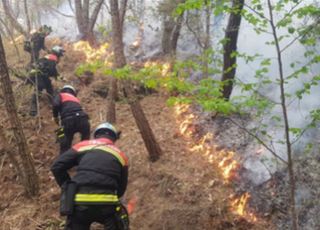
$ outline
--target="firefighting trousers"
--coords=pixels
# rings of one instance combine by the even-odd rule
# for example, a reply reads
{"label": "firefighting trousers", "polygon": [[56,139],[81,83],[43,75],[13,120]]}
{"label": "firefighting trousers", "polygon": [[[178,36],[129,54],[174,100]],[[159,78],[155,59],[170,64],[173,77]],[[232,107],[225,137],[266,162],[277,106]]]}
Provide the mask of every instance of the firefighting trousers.
{"label": "firefighting trousers", "polygon": [[84,205],[82,206],[76,205],[74,211],[72,215],[67,217],[66,225],[64,230],[90,230],[90,225],[95,222],[99,223],[103,225],[105,230],[123,230],[119,226],[117,222],[116,211],[116,205]]}
{"label": "firefighting trousers", "polygon": [[[37,84],[37,86],[38,94],[44,90],[45,89],[48,94],[50,98],[50,104],[52,100],[53,90],[53,89],[51,81],[48,76],[38,76],[36,82],[36,77],[35,77],[31,80]],[[34,116],[37,115],[37,96],[36,89],[34,93],[32,96],[31,102],[30,115]]]}
{"label": "firefighting trousers", "polygon": [[60,142],[60,154],[61,154],[69,149],[72,145],[73,138],[76,133],[80,133],[81,135],[81,140],[89,140],[90,138],[90,124],[88,120],[88,116],[79,116],[73,115],[75,116],[68,117],[62,120],[62,125],[64,129],[64,137]]}

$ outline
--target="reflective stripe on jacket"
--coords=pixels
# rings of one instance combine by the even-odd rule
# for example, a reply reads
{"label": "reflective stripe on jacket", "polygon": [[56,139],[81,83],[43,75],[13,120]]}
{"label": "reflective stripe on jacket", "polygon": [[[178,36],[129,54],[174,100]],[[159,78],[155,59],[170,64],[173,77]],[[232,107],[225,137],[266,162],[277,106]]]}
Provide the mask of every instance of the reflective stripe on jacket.
{"label": "reflective stripe on jacket", "polygon": [[119,199],[117,195],[111,194],[85,194],[77,193],[75,197],[75,201],[77,204],[90,203],[88,204],[99,203],[113,204],[117,204],[119,203]]}
{"label": "reflective stripe on jacket", "polygon": [[83,141],[73,146],[71,149],[60,155],[51,168],[57,182],[60,186],[67,181],[71,179],[67,171],[77,165],[76,173],[72,180],[78,184],[78,194],[76,197],[76,202],[88,202],[86,203],[99,202],[105,203],[112,202],[117,202],[119,197],[123,195],[126,189],[128,180],[128,157],[114,145],[112,141],[106,138],[100,138],[96,139]]}

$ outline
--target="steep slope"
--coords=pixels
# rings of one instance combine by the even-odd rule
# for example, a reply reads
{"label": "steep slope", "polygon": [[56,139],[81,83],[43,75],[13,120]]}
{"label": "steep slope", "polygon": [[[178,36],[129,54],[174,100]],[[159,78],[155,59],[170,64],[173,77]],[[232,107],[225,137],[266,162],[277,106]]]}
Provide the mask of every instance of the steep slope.
{"label": "steep slope", "polygon": [[[203,150],[194,150],[194,146],[199,145],[199,137],[183,135],[181,131],[181,124],[185,121],[188,111],[177,115],[175,108],[167,107],[165,103],[167,96],[159,93],[143,97],[141,103],[155,135],[163,151],[161,159],[154,163],[149,163],[145,147],[128,106],[121,97],[117,104],[117,126],[122,132],[122,137],[117,144],[130,157],[130,172],[128,189],[124,199],[127,203],[131,199],[136,199],[135,207],[131,216],[131,226],[133,230],[188,229],[273,229],[266,222],[260,219],[253,223],[247,221],[231,212],[230,201],[230,196],[233,192],[232,186],[225,183],[217,162],[204,157]],[[41,181],[41,191],[39,196],[31,200],[25,198],[22,193],[23,189],[18,183],[12,166],[5,155],[0,154],[0,192],[2,201],[0,205],[0,229],[6,230],[21,229],[63,229],[63,218],[59,217],[59,188],[55,183],[49,169],[58,152],[58,145],[55,141],[54,131],[57,127],[51,119],[51,113],[48,101],[44,95],[41,98],[41,129],[38,129],[38,120],[27,115],[29,107],[30,90],[25,86],[21,86],[19,81],[15,81],[15,88],[26,93],[22,96],[17,93],[19,107],[28,141]],[[101,76],[95,76],[94,82],[86,87],[73,75],[74,67],[80,62],[84,60],[82,55],[71,50],[72,46],[67,46],[69,50],[60,65],[60,71],[65,78],[64,82],[55,82],[55,86],[59,87],[66,83],[73,83],[79,90],[79,96],[85,109],[90,116],[92,128],[104,120],[106,111],[106,100],[95,93],[95,86],[104,84],[107,88],[108,78]],[[185,128],[196,134],[191,125]],[[4,117],[3,110],[0,115]],[[95,229],[101,229],[98,225]]]}

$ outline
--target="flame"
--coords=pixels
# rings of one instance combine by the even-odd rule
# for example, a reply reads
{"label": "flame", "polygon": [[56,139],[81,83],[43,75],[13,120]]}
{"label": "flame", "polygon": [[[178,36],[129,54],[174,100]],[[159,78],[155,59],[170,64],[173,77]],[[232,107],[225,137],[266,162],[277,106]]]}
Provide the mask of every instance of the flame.
{"label": "flame", "polygon": [[246,192],[239,198],[234,199],[231,203],[231,210],[236,214],[240,216],[245,218],[250,221],[255,222],[257,219],[255,215],[252,213],[245,210],[247,210],[247,206],[249,198],[250,198],[250,194],[247,192]]}
{"label": "flame", "polygon": [[166,76],[169,72],[171,68],[171,64],[169,63],[165,63],[162,65],[162,69],[161,72],[162,76]]}
{"label": "flame", "polygon": [[135,196],[133,197],[128,201],[127,206],[127,210],[129,215],[132,214],[135,208],[137,201],[137,197]]}
{"label": "flame", "polygon": [[211,151],[211,148],[210,147],[205,145],[205,144],[208,140],[212,139],[213,136],[212,133],[208,133],[205,135],[200,139],[198,144],[193,146],[190,150],[194,152],[195,151],[201,151],[205,152],[204,156],[208,156]]}
{"label": "flame", "polygon": [[79,41],[73,44],[73,48],[75,51],[79,51],[83,52],[86,56],[87,61],[96,61],[100,60],[105,61],[105,64],[109,66],[113,65],[112,64],[111,62],[107,61],[108,57],[109,59],[113,53],[112,52],[108,52],[107,50],[110,46],[109,43],[105,43],[103,44],[98,48],[91,47],[89,43],[86,41]]}
{"label": "flame", "polygon": [[166,75],[170,72],[171,66],[172,65],[168,62],[151,61],[148,61],[144,63],[144,67],[146,68],[151,67],[156,67],[160,70],[162,78],[163,77],[168,76]]}
{"label": "flame", "polygon": [[187,136],[191,136],[192,132],[189,129],[190,125],[192,125],[192,122],[195,117],[193,114],[188,114],[190,115],[187,115],[186,119],[181,123],[179,127],[180,133],[182,133],[182,134]]}
{"label": "flame", "polygon": [[183,114],[181,113],[187,112],[190,107],[190,105],[186,104],[178,104],[174,107],[176,116],[179,116]]}
{"label": "flame", "polygon": [[222,174],[226,182],[228,182],[235,177],[236,172],[240,165],[239,164],[233,157],[234,157],[234,152],[230,152],[232,151],[226,153],[228,154],[220,161],[218,165],[221,170],[222,170]]}
{"label": "flame", "polygon": [[[180,133],[184,136],[188,138],[186,143],[189,145],[192,152],[199,152],[203,154],[203,156],[207,158],[209,163],[214,163],[218,161],[218,166],[226,183],[228,183],[235,177],[240,165],[234,157],[235,153],[231,151],[223,151],[217,152],[214,146],[211,146],[209,141],[213,139],[213,134],[209,132],[206,134],[196,143],[191,139],[192,132],[189,128],[194,122],[197,117],[193,114],[189,112],[190,105],[186,104],[177,104],[174,108],[174,113],[177,119],[177,122],[180,123],[179,128]],[[257,218],[253,213],[248,211],[248,201],[251,195],[247,192],[238,198],[234,198],[234,196],[231,196],[231,206],[232,212],[242,217],[251,222],[255,222]]]}

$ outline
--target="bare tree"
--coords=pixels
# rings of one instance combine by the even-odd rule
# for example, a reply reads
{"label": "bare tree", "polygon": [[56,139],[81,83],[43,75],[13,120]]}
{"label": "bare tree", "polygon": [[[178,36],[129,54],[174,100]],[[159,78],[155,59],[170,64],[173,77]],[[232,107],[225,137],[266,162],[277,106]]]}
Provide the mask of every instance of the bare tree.
{"label": "bare tree", "polygon": [[18,60],[21,61],[21,57],[20,52],[18,48],[17,44],[14,38],[14,36],[12,32],[8,26],[2,18],[0,18],[0,21],[4,28],[6,29],[7,33],[9,36],[11,40],[12,44],[13,44],[16,51],[17,57],[18,55]]}
{"label": "bare tree", "polygon": [[[209,57],[210,59],[209,52],[208,52],[211,47],[210,41],[211,39],[211,34],[210,25],[211,21],[212,9],[214,6],[212,1],[210,0],[206,0],[204,1],[205,7],[205,27],[203,32],[203,25],[202,27],[203,21],[201,20],[201,16],[202,12],[201,11],[199,15],[199,12],[195,11],[196,15],[195,16],[197,26],[192,26],[190,22],[194,17],[193,12],[188,11],[186,17],[186,26],[196,39],[199,46],[200,47],[203,58],[202,57],[203,73],[203,77],[208,79],[209,75]],[[195,28],[192,27],[197,27]]]}
{"label": "bare tree", "polygon": [[[38,195],[39,189],[39,183],[38,176],[35,169],[32,158],[29,152],[25,137],[21,123],[18,116],[14,97],[12,88],[5,56],[5,52],[2,41],[1,34],[0,36],[0,77],[1,87],[3,95],[5,101],[5,105],[8,116],[15,139],[18,150],[20,162],[16,165],[19,165],[18,172],[21,172],[20,178],[25,188],[26,194],[30,196]],[[12,152],[9,154],[13,154]]]}
{"label": "bare tree", "polygon": [[176,17],[172,15],[174,15],[174,11],[178,5],[178,4],[183,3],[186,1],[184,0],[173,0],[175,1],[164,0],[160,6],[159,7],[159,11],[163,16],[163,23],[162,44],[162,52],[165,54],[169,54],[174,55],[176,52],[176,50],[181,29],[184,16],[184,12],[178,16]]}
{"label": "bare tree", "polygon": [[106,121],[108,121],[110,123],[115,124],[116,122],[116,107],[115,103],[117,96],[117,91],[118,89],[117,84],[118,84],[116,79],[114,78],[113,77],[110,81],[110,84],[108,92],[107,105],[107,110]]}
{"label": "bare tree", "polygon": [[28,34],[30,34],[31,28],[31,24],[28,8],[28,4],[27,0],[24,0],[24,6],[25,16],[27,24],[27,28]]}
{"label": "bare tree", "polygon": [[236,72],[236,55],[233,54],[237,51],[237,43],[239,30],[241,22],[241,12],[243,8],[244,4],[244,0],[232,0],[232,10],[230,14],[228,23],[225,34],[224,55],[223,73],[222,80],[224,83],[222,91],[224,97],[228,101],[232,92],[234,79]]}
{"label": "bare tree", "polygon": [[17,30],[20,33],[26,36],[27,38],[28,34],[23,27],[17,20],[17,17],[14,16],[12,8],[11,8],[9,3],[8,0],[2,0],[2,3],[5,14],[10,22],[11,26]]}
{"label": "bare tree", "polygon": [[[78,28],[78,29],[82,37],[81,39],[84,40],[88,41],[91,45],[95,45],[96,43],[96,39],[94,35],[93,31],[96,21],[104,0],[98,0],[94,2],[89,0],[74,0],[75,4],[76,20]],[[90,9],[90,4],[94,5],[93,8],[91,15],[90,14],[91,10]]]}
{"label": "bare tree", "polygon": [[[153,133],[148,121],[144,113],[139,101],[132,90],[131,84],[129,80],[121,82],[123,83],[123,90],[124,94],[127,99],[134,117],[137,125],[139,129],[150,157],[150,161],[156,161],[161,154],[161,149],[156,140]],[[123,41],[121,20],[119,10],[118,0],[110,0],[110,9],[112,21],[113,37],[112,36],[113,43],[113,47],[115,58],[115,68],[121,68],[126,65],[126,61],[124,53]]]}

